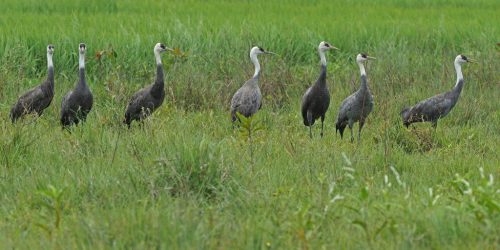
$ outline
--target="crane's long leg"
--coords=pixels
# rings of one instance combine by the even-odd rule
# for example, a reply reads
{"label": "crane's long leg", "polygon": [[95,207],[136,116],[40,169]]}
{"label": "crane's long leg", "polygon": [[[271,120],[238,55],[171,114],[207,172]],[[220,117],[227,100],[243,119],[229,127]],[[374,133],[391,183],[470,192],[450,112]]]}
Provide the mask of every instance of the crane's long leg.
{"label": "crane's long leg", "polygon": [[349,124],[349,128],[351,133],[351,143],[354,142],[353,129],[353,125],[351,124]]}
{"label": "crane's long leg", "polygon": [[436,121],[432,121],[433,132],[432,130],[431,132],[432,139],[434,142],[435,138],[437,129],[437,119]]}
{"label": "crane's long leg", "polygon": [[364,120],[360,120],[359,124],[358,139],[358,144],[360,141],[360,137],[361,131],[364,125]]}
{"label": "crane's long leg", "polygon": [[307,113],[307,118],[310,130],[310,137],[312,140],[312,120],[313,122],[312,114],[309,110]]}
{"label": "crane's long leg", "polygon": [[323,127],[325,116],[323,116],[325,115],[321,116],[321,133],[320,134],[322,138],[323,136]]}
{"label": "crane's long leg", "polygon": [[437,128],[437,119],[436,121],[432,121],[432,126],[434,129],[435,131]]}
{"label": "crane's long leg", "polygon": [[231,112],[231,116],[232,128],[234,130],[236,126],[236,124],[235,124],[237,121],[238,120],[236,116],[235,112]]}

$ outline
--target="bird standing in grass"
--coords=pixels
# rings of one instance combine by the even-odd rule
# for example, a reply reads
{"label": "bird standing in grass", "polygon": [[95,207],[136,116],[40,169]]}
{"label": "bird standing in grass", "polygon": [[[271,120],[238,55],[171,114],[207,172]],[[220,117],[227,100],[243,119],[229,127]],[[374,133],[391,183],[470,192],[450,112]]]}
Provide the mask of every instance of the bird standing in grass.
{"label": "bird standing in grass", "polygon": [[32,89],[28,91],[20,97],[16,103],[12,107],[10,113],[10,118],[13,123],[18,119],[28,114],[35,112],[38,116],[42,115],[44,109],[48,107],[52,101],[54,94],[54,68],[52,58],[54,51],[54,45],[47,45],[47,55],[48,73],[47,78],[44,82]]}
{"label": "bird standing in grass", "polygon": [[61,116],[60,121],[63,127],[70,126],[74,124],[78,124],[80,120],[85,121],[87,116],[91,109],[93,104],[93,96],[86,82],[85,77],[85,61],[86,45],[83,43],[79,43],[79,78],[78,82],[76,86],[73,90],[68,92],[63,98],[61,108]]}
{"label": "bird standing in grass", "polygon": [[461,68],[461,65],[468,62],[473,62],[475,61],[463,55],[458,55],[455,59],[454,64],[457,76],[456,84],[452,90],[444,93],[433,96],[418,103],[414,106],[409,108],[404,108],[401,112],[403,123],[407,128],[411,123],[421,122],[431,122],[433,127],[436,128],[438,120],[446,116],[451,110],[457,102],[463,87],[464,81]]}
{"label": "bird standing in grass", "polygon": [[130,129],[131,122],[135,120],[140,121],[147,117],[159,107],[163,102],[165,97],[164,82],[163,68],[160,53],[164,52],[168,50],[173,52],[173,49],[167,47],[161,43],[157,43],[153,50],[156,62],[156,77],[154,83],[137,91],[131,98],[126,109],[124,122]]}
{"label": "bird standing in grass", "polygon": [[342,139],[345,127],[348,126],[351,132],[351,142],[354,142],[353,130],[352,130],[354,123],[359,121],[358,142],[360,141],[360,135],[366,119],[373,109],[373,97],[368,86],[366,73],[364,65],[364,61],[376,59],[373,57],[371,57],[365,54],[358,54],[356,60],[358,65],[360,69],[361,79],[361,84],[359,89],[354,93],[345,99],[342,103],[339,110],[336,123],[336,131],[339,131]]}
{"label": "bird standing in grass", "polygon": [[258,84],[260,73],[260,64],[258,60],[257,55],[262,54],[275,54],[275,53],[267,51],[260,47],[255,46],[250,51],[250,58],[253,63],[255,67],[255,72],[253,76],[250,80],[246,81],[244,85],[240,88],[237,91],[232,97],[230,111],[233,124],[238,118],[236,114],[237,112],[246,117],[249,117],[256,113],[261,107],[262,103],[262,97],[260,89]]}
{"label": "bird standing in grass", "polygon": [[321,118],[321,131],[320,135],[323,136],[323,125],[325,117],[325,114],[328,109],[330,102],[330,94],[327,85],[326,79],[327,65],[325,52],[329,50],[334,49],[339,50],[335,47],[324,41],[319,44],[318,49],[319,54],[321,62],[321,69],[319,77],[314,85],[308,88],[302,98],[301,111],[304,125],[309,127],[310,132],[309,134],[312,139],[312,126],[318,118]]}

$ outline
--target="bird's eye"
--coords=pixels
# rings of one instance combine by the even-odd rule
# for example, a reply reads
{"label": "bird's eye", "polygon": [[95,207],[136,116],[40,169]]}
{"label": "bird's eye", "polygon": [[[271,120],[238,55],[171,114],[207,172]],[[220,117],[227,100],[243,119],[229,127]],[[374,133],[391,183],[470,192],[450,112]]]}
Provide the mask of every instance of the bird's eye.
{"label": "bird's eye", "polygon": [[264,49],[260,47],[259,48],[261,52],[264,52]]}
{"label": "bird's eye", "polygon": [[462,55],[463,56],[461,56],[463,60],[467,61],[467,57]]}
{"label": "bird's eye", "polygon": [[331,46],[327,43],[325,43],[326,48],[327,47],[329,47]]}
{"label": "bird's eye", "polygon": [[160,48],[165,49],[165,46],[163,44],[159,46],[162,47]]}
{"label": "bird's eye", "polygon": [[366,54],[362,54],[362,56],[363,58],[367,58],[367,55]]}

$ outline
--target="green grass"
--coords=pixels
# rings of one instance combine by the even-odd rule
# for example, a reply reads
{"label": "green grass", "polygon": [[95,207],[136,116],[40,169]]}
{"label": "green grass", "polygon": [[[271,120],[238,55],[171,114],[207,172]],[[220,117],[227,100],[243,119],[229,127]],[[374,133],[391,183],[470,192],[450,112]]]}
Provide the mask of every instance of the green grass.
{"label": "green grass", "polygon": [[[492,0],[470,1],[381,1],[168,1],[28,1],[2,0],[0,9],[0,248],[53,248],[272,249],[498,249],[500,245],[500,135],[499,40],[500,2]],[[367,66],[369,84],[375,98],[375,108],[365,126],[360,145],[335,136],[334,123],[340,102],[359,86],[359,71],[353,60],[360,51],[379,58]],[[417,124],[414,129],[403,129],[399,116],[400,108],[449,89],[456,83],[452,61],[460,52],[480,62],[464,66],[465,87],[457,105],[434,133],[428,124]],[[164,54],[167,96],[163,106],[141,127],[135,124],[130,131],[121,125],[126,102],[132,93],[153,80],[155,70],[152,49],[157,41],[186,52],[187,58]],[[254,72],[247,52],[254,43],[281,56],[261,56],[263,71],[260,84],[264,99],[263,108],[251,121],[254,130],[251,145],[245,133],[230,128],[229,102],[233,94]],[[328,54],[328,79],[332,100],[326,119],[325,138],[319,139],[319,126],[314,127],[314,139],[310,141],[299,112],[301,95],[319,74],[319,59],[315,48],[323,39],[342,49]],[[87,77],[96,102],[86,124],[74,128],[71,134],[60,129],[58,116],[62,96],[74,86],[77,76],[77,48],[79,41],[87,44]],[[56,97],[41,118],[28,117],[13,126],[8,119],[10,107],[19,95],[41,81],[46,75],[46,46],[49,42],[55,45]],[[112,48],[118,56],[96,60],[95,53]]]}

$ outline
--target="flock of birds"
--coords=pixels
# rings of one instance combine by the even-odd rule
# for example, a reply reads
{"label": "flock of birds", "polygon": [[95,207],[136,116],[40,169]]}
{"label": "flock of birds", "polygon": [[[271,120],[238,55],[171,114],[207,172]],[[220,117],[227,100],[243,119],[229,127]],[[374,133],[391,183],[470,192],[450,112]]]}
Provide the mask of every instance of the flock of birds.
{"label": "flock of birds", "polygon": [[[463,55],[458,55],[455,59],[454,64],[457,76],[457,82],[452,90],[426,99],[409,108],[405,108],[400,112],[404,126],[419,122],[431,122],[434,129],[439,119],[445,117],[451,110],[457,102],[464,84],[461,65],[468,62],[475,62]],[[344,99],[339,109],[335,126],[342,139],[345,128],[349,126],[351,134],[351,141],[354,141],[353,128],[354,124],[358,121],[358,141],[360,141],[361,131],[367,118],[373,109],[374,104],[372,95],[369,88],[364,64],[368,61],[376,58],[363,54],[357,54],[356,61],[360,69],[361,82],[359,89],[351,95]],[[153,49],[156,62],[156,75],[155,82],[139,90],[130,98],[125,113],[124,123],[130,128],[132,121],[142,121],[157,109],[163,102],[165,97],[163,68],[160,53],[174,50],[158,42]],[[318,47],[321,64],[320,74],[315,84],[308,88],[302,98],[301,111],[304,125],[309,127],[309,135],[312,139],[312,127],[317,119],[321,119],[321,138],[323,134],[323,125],[330,102],[330,93],[328,89],[326,78],[327,68],[326,51],[339,49],[324,41]],[[60,118],[61,125],[65,128],[85,120],[93,105],[93,96],[85,79],[85,59],[86,45],[82,43],[79,46],[79,78],[75,88],[67,93],[62,100]],[[10,118],[13,123],[27,114],[35,113],[40,116],[51,103],[54,96],[54,68],[52,58],[54,51],[54,45],[47,45],[47,53],[48,75],[44,82],[23,94],[11,108]],[[255,72],[252,78],[244,83],[242,87],[237,90],[231,101],[230,111],[233,124],[238,120],[237,112],[246,117],[254,115],[262,106],[262,95],[258,83],[261,69],[257,55],[263,54],[276,54],[259,47],[253,47],[250,51],[250,58],[255,67]]]}

